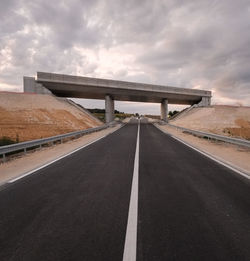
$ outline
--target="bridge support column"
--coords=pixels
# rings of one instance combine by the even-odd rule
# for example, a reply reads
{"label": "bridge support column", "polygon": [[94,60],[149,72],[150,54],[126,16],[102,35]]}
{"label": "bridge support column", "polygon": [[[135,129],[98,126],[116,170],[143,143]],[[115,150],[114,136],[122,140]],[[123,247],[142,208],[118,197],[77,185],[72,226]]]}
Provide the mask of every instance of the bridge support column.
{"label": "bridge support column", "polygon": [[114,119],[114,102],[113,98],[109,95],[106,95],[105,98],[105,119],[106,123],[109,123],[113,121]]}
{"label": "bridge support column", "polygon": [[166,122],[168,122],[168,101],[167,99],[163,99],[161,103],[161,120],[162,120]]}

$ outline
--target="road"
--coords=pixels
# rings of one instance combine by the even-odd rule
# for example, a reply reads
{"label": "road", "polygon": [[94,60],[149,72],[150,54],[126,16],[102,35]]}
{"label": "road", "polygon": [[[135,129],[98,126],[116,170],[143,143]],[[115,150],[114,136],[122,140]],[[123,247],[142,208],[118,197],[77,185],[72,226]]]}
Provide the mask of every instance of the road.
{"label": "road", "polygon": [[[134,120],[117,131],[81,150],[13,183],[6,185],[0,192],[0,260],[100,260],[123,260],[125,240],[130,231],[127,227],[130,205],[130,200],[137,144],[138,121]],[[136,260],[250,260],[250,181],[195,151],[157,129],[142,119],[139,131],[139,184],[136,189],[138,198],[138,214],[136,227],[137,243],[128,247],[136,249]]]}

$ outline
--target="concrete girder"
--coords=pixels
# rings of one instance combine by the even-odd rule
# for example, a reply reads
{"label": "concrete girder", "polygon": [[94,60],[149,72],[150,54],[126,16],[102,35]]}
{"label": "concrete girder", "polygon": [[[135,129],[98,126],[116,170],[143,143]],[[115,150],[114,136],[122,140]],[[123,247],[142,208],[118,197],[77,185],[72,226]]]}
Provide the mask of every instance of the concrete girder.
{"label": "concrete girder", "polygon": [[112,96],[114,100],[125,101],[150,102],[153,103],[161,103],[162,99],[167,99],[169,104],[183,104],[190,105],[197,104],[202,101],[202,97],[206,97],[211,98],[211,92],[203,90],[180,88],[168,86],[156,85],[131,82],[119,81],[86,77],[58,74],[42,72],[38,72],[37,75],[36,82],[41,84],[52,92],[56,96],[72,98],[101,99],[105,99],[105,95],[108,94]]}

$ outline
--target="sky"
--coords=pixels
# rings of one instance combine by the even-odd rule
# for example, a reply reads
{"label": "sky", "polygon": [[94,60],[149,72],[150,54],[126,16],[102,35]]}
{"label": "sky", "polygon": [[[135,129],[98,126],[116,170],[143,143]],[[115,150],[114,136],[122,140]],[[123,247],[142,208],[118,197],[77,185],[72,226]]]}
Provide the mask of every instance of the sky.
{"label": "sky", "polygon": [[[208,0],[105,0],[70,0],[66,1],[36,0],[0,0],[0,91],[23,92],[22,76],[35,76],[37,71],[41,71],[138,82],[207,90],[212,90],[212,104],[250,105],[250,0],[222,0],[218,1]],[[159,114],[160,108],[159,104],[124,102],[115,102],[116,109],[127,112],[133,112]],[[87,108],[104,107],[104,101],[76,99]],[[179,109],[183,107],[171,105],[169,109]]]}

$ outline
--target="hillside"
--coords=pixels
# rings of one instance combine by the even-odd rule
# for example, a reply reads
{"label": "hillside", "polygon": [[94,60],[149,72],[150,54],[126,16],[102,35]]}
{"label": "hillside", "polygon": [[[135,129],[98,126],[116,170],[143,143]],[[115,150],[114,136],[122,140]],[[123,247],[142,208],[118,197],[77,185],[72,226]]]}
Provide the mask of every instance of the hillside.
{"label": "hillside", "polygon": [[0,92],[0,138],[5,136],[14,140],[24,141],[47,137],[61,134],[73,131],[85,129],[100,126],[102,123],[82,110],[71,104],[64,99],[48,95],[44,95],[20,93]]}
{"label": "hillside", "polygon": [[194,108],[180,116],[170,121],[171,124],[192,129],[224,135],[243,138],[250,139],[250,107],[236,106],[213,105],[215,106],[205,107],[204,108],[200,107]]}

